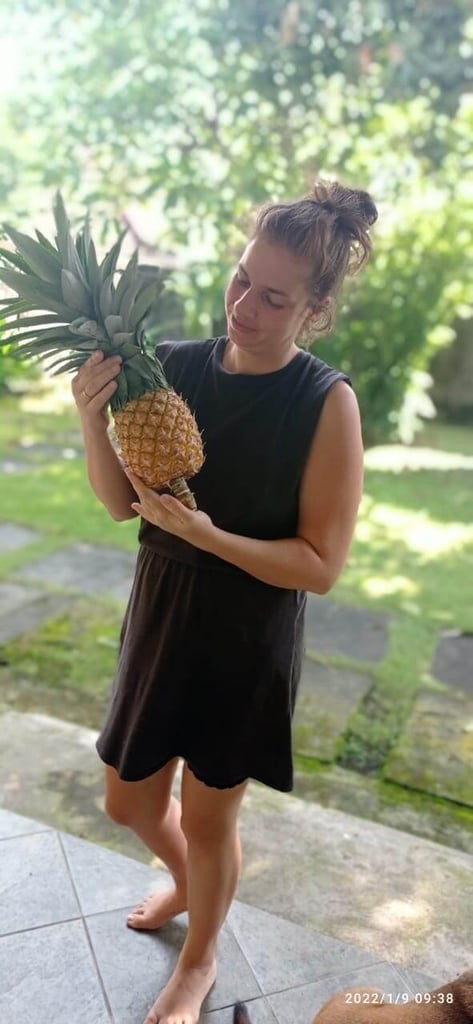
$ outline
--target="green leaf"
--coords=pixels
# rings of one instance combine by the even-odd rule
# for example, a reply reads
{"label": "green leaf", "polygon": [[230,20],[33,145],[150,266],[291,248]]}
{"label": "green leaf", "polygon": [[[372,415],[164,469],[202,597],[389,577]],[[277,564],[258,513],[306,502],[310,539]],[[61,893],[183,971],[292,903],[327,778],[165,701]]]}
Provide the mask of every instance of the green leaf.
{"label": "green leaf", "polygon": [[131,310],[140,291],[140,283],[135,279],[132,284],[128,287],[123,296],[120,306],[120,313],[125,329],[127,329]]}
{"label": "green leaf", "polygon": [[52,254],[49,250],[40,243],[35,241],[27,235],[20,232],[9,226],[5,226],[5,231],[15,246],[18,252],[27,262],[32,272],[38,276],[41,280],[57,287],[59,282],[59,278],[61,269],[61,264],[59,258]]}
{"label": "green leaf", "polygon": [[104,323],[106,318],[112,314],[113,308],[114,289],[113,280],[113,274],[111,274],[104,280],[100,289],[99,304],[100,313]]}
{"label": "green leaf", "polygon": [[113,340],[114,346],[122,348],[124,346],[133,346],[132,350],[134,354],[135,348],[135,337],[134,333],[118,332],[114,335]]}
{"label": "green leaf", "polygon": [[99,277],[99,269],[96,252],[95,245],[91,238],[88,245],[87,262],[87,271],[88,281],[95,301],[95,289],[97,281]]}
{"label": "green leaf", "polygon": [[4,259],[8,261],[14,266],[20,270],[24,273],[30,273],[30,268],[25,259],[18,254],[9,250],[4,249],[0,247],[0,256]]}
{"label": "green leaf", "polygon": [[119,332],[123,330],[123,325],[122,318],[118,315],[109,314],[104,320],[105,326],[106,331],[110,338],[112,338]]}
{"label": "green leaf", "polygon": [[148,314],[159,292],[158,288],[159,286],[157,282],[153,282],[142,289],[132,307],[129,318],[129,327],[134,330],[143,318]]}
{"label": "green leaf", "polygon": [[81,280],[71,271],[63,269],[61,273],[61,279],[62,293],[64,300],[70,308],[83,315],[90,315],[92,312],[89,292],[84,287]]}
{"label": "green leaf", "polygon": [[120,279],[116,288],[114,299],[114,313],[119,314],[121,302],[126,291],[135,278],[138,264],[138,251],[136,250],[130,259],[125,269],[121,272]]}
{"label": "green leaf", "polygon": [[38,285],[38,279],[27,273],[18,273],[7,268],[0,267],[0,280],[20,296],[26,298],[28,290]]}
{"label": "green leaf", "polygon": [[113,278],[124,238],[127,234],[127,230],[123,230],[120,234],[116,242],[105,256],[100,266],[101,277],[103,282],[108,276]]}
{"label": "green leaf", "polygon": [[51,373],[52,376],[56,376],[63,372],[74,371],[81,367],[86,362],[89,357],[87,353],[85,353],[78,356],[77,355],[73,358],[65,358],[63,357],[47,366],[48,373]]}
{"label": "green leaf", "polygon": [[86,292],[90,291],[87,279],[86,274],[80,260],[71,234],[70,236],[69,234],[67,242],[67,259],[64,270],[65,269],[74,274],[79,280]]}
{"label": "green leaf", "polygon": [[57,249],[39,229],[35,229],[35,233],[40,243],[46,248],[60,260],[60,257]]}
{"label": "green leaf", "polygon": [[11,337],[14,342],[22,342],[30,338],[35,339],[28,344],[38,352],[40,347],[44,342],[49,342],[52,340],[63,339],[66,344],[71,345],[71,336],[68,334],[66,326],[59,326],[44,330],[38,330],[18,331],[15,337]]}
{"label": "green leaf", "polygon": [[68,240],[70,236],[70,226],[63,199],[59,189],[56,194],[53,210],[57,233],[57,246],[62,260],[62,264],[67,267],[68,263]]}
{"label": "green leaf", "polygon": [[53,316],[50,314],[43,314],[45,315],[30,317],[22,317],[17,320],[19,330],[20,329],[44,325],[49,325],[60,322],[60,318]]}

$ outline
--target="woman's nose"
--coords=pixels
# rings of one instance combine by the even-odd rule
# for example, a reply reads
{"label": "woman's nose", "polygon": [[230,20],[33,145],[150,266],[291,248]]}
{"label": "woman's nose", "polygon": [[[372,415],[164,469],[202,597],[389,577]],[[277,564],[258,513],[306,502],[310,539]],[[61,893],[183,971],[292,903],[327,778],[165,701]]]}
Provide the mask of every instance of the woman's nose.
{"label": "woman's nose", "polygon": [[243,319],[254,320],[256,313],[256,298],[250,287],[236,302],[234,307],[237,316],[241,316],[242,321]]}

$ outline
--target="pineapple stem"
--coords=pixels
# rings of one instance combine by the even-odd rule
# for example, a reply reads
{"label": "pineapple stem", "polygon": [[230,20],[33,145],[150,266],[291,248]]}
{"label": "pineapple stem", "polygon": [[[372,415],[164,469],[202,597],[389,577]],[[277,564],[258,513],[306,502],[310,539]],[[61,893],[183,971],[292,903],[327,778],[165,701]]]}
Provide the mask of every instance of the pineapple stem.
{"label": "pineapple stem", "polygon": [[197,510],[197,505],[194,496],[183,477],[178,477],[169,483],[169,488],[174,497],[182,503],[186,507],[193,511]]}

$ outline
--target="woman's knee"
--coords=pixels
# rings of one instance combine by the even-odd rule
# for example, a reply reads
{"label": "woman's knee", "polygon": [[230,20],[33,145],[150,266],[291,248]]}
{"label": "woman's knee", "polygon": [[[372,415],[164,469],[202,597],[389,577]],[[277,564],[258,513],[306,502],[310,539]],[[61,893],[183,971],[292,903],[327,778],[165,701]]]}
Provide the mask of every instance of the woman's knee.
{"label": "woman's knee", "polygon": [[[114,769],[107,768],[106,773],[105,802],[105,811],[108,817],[118,824],[133,828],[134,824],[144,816],[151,817],[156,823],[165,818],[168,812],[170,804],[172,780],[164,777],[158,778],[159,773],[141,782],[126,782],[121,780]],[[169,769],[166,775],[171,774]]]}
{"label": "woman's knee", "polygon": [[238,815],[247,783],[227,790],[216,790],[203,784],[194,778],[186,766],[183,782],[181,828],[188,842],[196,844],[215,844],[233,841],[238,834]]}
{"label": "woman's knee", "polygon": [[128,799],[115,792],[107,792],[105,796],[105,812],[107,816],[117,824],[125,826],[131,826],[136,817],[139,803],[136,799],[132,802]]}
{"label": "woman's knee", "polygon": [[228,819],[219,820],[214,817],[208,817],[204,815],[199,815],[188,812],[181,815],[181,828],[188,843],[213,845],[227,841],[233,837],[237,830],[237,824],[233,819],[227,820]]}

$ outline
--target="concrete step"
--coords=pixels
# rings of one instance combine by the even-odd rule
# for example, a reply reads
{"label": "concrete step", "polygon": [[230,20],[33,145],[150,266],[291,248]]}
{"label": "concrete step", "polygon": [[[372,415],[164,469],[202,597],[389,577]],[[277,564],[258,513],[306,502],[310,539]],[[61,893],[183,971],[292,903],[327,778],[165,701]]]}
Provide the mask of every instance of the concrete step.
{"label": "concrete step", "polygon": [[[245,859],[237,897],[246,903],[344,943],[355,945],[381,960],[394,962],[436,978],[451,977],[472,966],[473,934],[473,900],[473,835],[471,855],[409,834],[251,783],[241,811],[241,832]],[[119,829],[103,815],[102,779],[103,767],[95,752],[95,732],[42,715],[8,711],[0,716],[0,804],[11,811],[32,817],[147,863],[163,867],[126,829]],[[179,794],[179,775],[174,790]]]}

